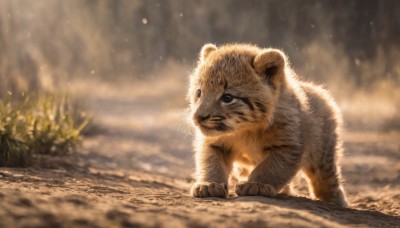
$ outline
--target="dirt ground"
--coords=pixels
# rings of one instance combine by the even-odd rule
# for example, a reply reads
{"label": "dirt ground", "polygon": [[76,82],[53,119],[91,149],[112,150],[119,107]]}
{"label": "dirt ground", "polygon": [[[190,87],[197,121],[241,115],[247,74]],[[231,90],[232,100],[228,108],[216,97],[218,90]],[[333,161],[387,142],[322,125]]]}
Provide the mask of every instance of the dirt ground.
{"label": "dirt ground", "polygon": [[89,109],[95,116],[97,134],[86,137],[80,150],[72,156],[60,157],[40,157],[37,164],[31,168],[23,169],[0,168],[0,227],[189,227],[345,227],[349,226],[362,227],[400,227],[400,133],[350,132],[345,134],[345,153],[341,162],[350,208],[344,208],[309,199],[305,183],[299,178],[296,196],[280,195],[276,198],[254,197],[236,197],[231,189],[231,196],[227,199],[210,198],[206,199],[196,199],[189,196],[188,191],[191,185],[194,168],[190,131],[185,123],[183,98],[185,91],[184,82],[171,78],[166,78],[159,82],[151,85],[147,82],[125,83],[119,86],[114,86],[103,83],[93,86],[94,82],[88,81],[73,84],[75,95],[85,95]]}

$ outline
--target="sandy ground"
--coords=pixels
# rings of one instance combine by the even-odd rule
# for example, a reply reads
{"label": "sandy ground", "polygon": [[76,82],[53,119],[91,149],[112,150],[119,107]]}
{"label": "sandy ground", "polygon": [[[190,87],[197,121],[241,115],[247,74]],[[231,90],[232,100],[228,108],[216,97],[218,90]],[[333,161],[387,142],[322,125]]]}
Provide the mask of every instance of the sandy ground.
{"label": "sandy ground", "polygon": [[236,197],[233,192],[228,199],[196,199],[189,196],[188,191],[193,181],[192,176],[194,169],[191,147],[191,136],[184,119],[184,97],[185,90],[182,81],[167,77],[164,81],[150,85],[146,82],[113,86],[102,83],[94,87],[91,81],[77,83],[74,93],[80,95],[85,94],[90,110],[95,114],[98,133],[85,139],[79,152],[71,156],[50,158],[41,157],[34,167],[23,169],[0,168],[0,227],[188,227],[344,227],[348,226],[365,227],[400,227],[400,133],[351,132],[345,135],[345,154],[342,160],[346,188],[351,207],[344,208],[309,199],[304,181],[298,179],[297,196],[280,195],[276,198],[254,197]]}

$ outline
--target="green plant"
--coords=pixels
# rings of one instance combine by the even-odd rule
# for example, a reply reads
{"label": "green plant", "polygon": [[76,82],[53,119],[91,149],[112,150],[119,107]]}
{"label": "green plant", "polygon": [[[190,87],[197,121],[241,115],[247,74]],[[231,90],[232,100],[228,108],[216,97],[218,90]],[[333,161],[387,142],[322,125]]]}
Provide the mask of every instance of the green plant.
{"label": "green plant", "polygon": [[82,107],[71,101],[68,96],[46,95],[32,95],[21,101],[12,100],[9,98],[0,100],[0,166],[27,166],[31,163],[33,154],[63,155],[74,152],[81,138],[81,133],[88,124],[90,119],[86,113],[82,111]]}

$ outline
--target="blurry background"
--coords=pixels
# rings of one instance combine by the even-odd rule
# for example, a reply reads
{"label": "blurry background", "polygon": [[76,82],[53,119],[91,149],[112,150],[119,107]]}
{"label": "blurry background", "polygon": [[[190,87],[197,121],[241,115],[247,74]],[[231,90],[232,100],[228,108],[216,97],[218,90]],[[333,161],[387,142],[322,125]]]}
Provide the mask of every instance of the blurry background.
{"label": "blurry background", "polygon": [[[55,0],[30,1],[26,0],[0,0],[0,95],[17,94],[33,90],[52,91],[65,87],[74,81],[81,80],[103,82],[111,85],[128,84],[135,88],[149,84],[148,80],[163,80],[169,76],[173,88],[179,87],[179,91],[185,91],[187,77],[191,68],[195,65],[199,49],[205,43],[210,42],[219,45],[230,42],[243,42],[256,44],[263,47],[274,47],[282,49],[287,53],[294,68],[305,80],[312,80],[324,85],[331,90],[344,112],[348,128],[356,130],[392,130],[400,128],[400,54],[399,50],[400,20],[400,2],[396,0],[376,1],[355,0],[321,1],[315,0],[295,1],[221,0],[217,1],[151,0],[141,1],[119,0],[110,1],[72,0],[67,1]],[[185,106],[182,95],[176,103]]]}

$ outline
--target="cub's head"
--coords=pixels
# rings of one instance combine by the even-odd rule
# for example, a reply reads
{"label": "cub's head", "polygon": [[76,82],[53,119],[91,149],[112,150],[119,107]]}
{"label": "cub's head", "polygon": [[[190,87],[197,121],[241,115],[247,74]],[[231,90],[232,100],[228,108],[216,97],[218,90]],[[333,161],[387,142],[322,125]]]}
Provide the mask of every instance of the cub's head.
{"label": "cub's head", "polygon": [[200,129],[204,136],[216,136],[224,134],[228,134],[256,127],[266,127],[271,123],[276,101],[282,86],[285,82],[286,57],[283,52],[275,49],[261,49],[257,47],[249,45],[242,45],[236,44],[223,46],[219,48],[211,44],[207,44],[201,49],[198,65],[191,76],[189,89],[187,97],[190,103],[191,114],[194,125]]}

